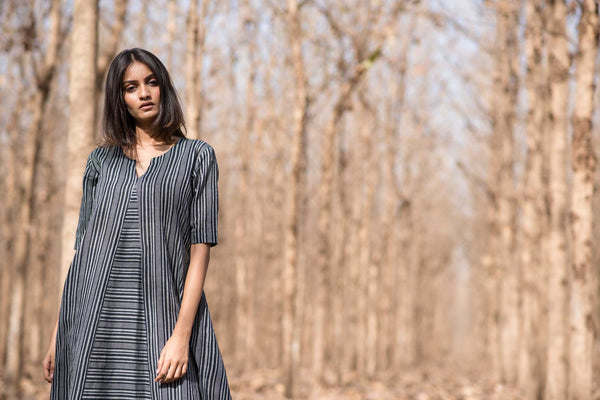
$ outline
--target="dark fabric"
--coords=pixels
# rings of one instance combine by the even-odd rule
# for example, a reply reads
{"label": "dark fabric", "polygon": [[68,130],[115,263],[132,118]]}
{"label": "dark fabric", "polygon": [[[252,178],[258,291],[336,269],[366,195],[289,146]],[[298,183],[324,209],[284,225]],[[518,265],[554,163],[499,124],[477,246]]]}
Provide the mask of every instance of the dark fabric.
{"label": "dark fabric", "polygon": [[[149,369],[155,371],[161,351],[175,326],[190,258],[190,248],[192,243],[208,243],[212,246],[217,245],[218,181],[218,166],[213,148],[204,141],[182,138],[165,153],[152,159],[144,175],[138,178],[135,169],[135,161],[126,157],[120,147],[96,148],[89,154],[83,180],[83,193],[75,243],[76,252],[67,274],[61,302],[56,348],[56,365],[51,391],[51,400],[77,400],[82,398],[85,376],[88,370],[94,336],[97,331],[102,303],[122,231],[130,197],[134,187],[138,197],[141,286],[145,316]],[[202,400],[231,399],[225,368],[216,339],[206,299],[203,292],[190,341],[190,367],[187,372],[196,374]],[[151,384],[151,398],[165,400],[186,399],[176,382],[169,384]]]}
{"label": "dark fabric", "polygon": [[103,400],[128,398],[132,399],[147,400],[151,399],[150,386],[152,382],[148,359],[146,327],[141,278],[141,256],[137,194],[134,186],[125,216],[124,222],[111,269],[101,308],[98,326],[96,330],[84,383],[83,400]]}

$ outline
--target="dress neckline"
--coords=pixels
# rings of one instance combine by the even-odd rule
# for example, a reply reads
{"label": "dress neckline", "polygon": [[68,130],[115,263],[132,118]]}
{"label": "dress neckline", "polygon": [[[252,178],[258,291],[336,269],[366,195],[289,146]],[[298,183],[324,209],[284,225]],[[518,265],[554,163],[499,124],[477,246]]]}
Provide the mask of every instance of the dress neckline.
{"label": "dress neckline", "polygon": [[122,155],[133,164],[133,171],[135,176],[138,180],[145,176],[153,164],[154,160],[162,158],[172,151],[177,145],[185,139],[185,137],[179,137],[176,143],[172,145],[164,152],[156,156],[150,158],[150,162],[149,162],[148,166],[142,175],[138,176],[136,168],[136,160],[131,158],[126,155],[121,146],[119,146]]}

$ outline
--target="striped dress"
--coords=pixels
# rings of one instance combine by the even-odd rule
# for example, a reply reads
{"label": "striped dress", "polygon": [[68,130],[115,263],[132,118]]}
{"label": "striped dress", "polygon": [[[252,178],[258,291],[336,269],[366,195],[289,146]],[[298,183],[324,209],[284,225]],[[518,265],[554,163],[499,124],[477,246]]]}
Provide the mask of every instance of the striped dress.
{"label": "striped dress", "polygon": [[134,186],[125,216],[124,221],[105,292],[99,319],[89,360],[82,398],[87,400],[104,399],[119,399],[124,396],[129,398],[144,399],[151,399],[150,387],[151,377],[148,366],[145,312],[143,306],[143,295],[141,281],[141,251],[138,219],[137,194]]}
{"label": "striped dress", "polygon": [[50,400],[130,399],[175,400],[200,399],[230,400],[231,396],[223,361],[216,339],[205,295],[201,298],[190,341],[190,354],[187,373],[182,378],[167,384],[154,382],[158,358],[176,323],[190,257],[190,248],[193,243],[217,244],[218,168],[214,151],[205,141],[181,138],[168,151],[152,159],[145,173],[139,178],[135,171],[135,161],[126,157],[120,147],[95,148],[88,158],[83,180],[83,193],[75,244],[76,253],[70,266],[63,291],[57,335],[55,371],[51,389]]}

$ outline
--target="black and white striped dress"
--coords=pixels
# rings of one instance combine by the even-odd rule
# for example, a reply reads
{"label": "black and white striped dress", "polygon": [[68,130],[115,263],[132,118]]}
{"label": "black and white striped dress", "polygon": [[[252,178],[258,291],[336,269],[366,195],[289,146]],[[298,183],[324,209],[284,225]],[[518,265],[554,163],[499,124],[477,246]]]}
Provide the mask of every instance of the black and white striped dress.
{"label": "black and white striped dress", "polygon": [[141,256],[137,194],[134,186],[126,213],[118,244],[116,250],[105,293],[87,370],[82,399],[89,400],[132,398],[139,399],[151,399],[150,383],[151,377],[148,366],[146,324],[145,312],[143,306],[143,294],[141,280]]}
{"label": "black and white striped dress", "polygon": [[154,381],[160,352],[173,331],[180,307],[192,243],[217,244],[218,170],[214,149],[205,142],[182,137],[165,153],[152,159],[145,173],[139,178],[135,170],[135,161],[126,157],[120,147],[98,147],[89,155],[83,179],[83,192],[75,245],[76,252],[65,281],[57,331],[55,367],[50,396],[50,400],[113,399],[192,400],[232,400],[227,378],[204,292],[201,298],[190,338],[190,354],[187,373],[181,378],[165,385]]}

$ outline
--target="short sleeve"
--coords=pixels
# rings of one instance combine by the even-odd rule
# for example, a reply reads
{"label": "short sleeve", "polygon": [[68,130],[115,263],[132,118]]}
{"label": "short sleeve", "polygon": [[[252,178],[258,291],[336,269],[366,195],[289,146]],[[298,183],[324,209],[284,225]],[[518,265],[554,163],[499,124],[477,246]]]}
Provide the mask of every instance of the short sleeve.
{"label": "short sleeve", "polygon": [[210,145],[206,144],[200,151],[194,163],[193,172],[193,190],[190,217],[191,237],[191,243],[207,243],[212,247],[217,244],[218,207],[218,179],[219,173],[218,166],[214,150]]}
{"label": "short sleeve", "polygon": [[73,249],[78,250],[88,224],[92,212],[93,204],[99,173],[99,164],[94,150],[90,154],[87,159],[86,165],[83,177],[83,190],[81,202],[75,241]]}

